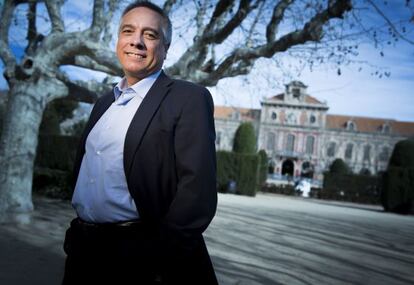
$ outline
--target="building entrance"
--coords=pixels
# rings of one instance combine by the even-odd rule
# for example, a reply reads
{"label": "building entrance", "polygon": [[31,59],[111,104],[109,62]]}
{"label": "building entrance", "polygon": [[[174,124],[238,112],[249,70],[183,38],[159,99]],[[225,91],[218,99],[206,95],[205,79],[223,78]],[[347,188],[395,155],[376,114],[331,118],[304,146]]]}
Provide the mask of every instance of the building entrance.
{"label": "building entrance", "polygon": [[294,164],[292,160],[288,159],[284,161],[282,165],[282,173],[280,174],[284,175],[293,176],[294,172]]}

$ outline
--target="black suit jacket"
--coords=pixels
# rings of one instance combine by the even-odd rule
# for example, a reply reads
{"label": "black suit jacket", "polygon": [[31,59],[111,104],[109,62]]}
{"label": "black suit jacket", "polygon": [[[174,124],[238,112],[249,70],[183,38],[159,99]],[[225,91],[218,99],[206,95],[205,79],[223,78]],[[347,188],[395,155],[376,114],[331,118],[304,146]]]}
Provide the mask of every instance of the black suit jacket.
{"label": "black suit jacket", "polygon": [[[187,284],[217,284],[214,272],[202,235],[215,214],[217,202],[216,181],[215,136],[213,112],[213,103],[210,93],[203,87],[184,81],[171,79],[162,72],[143,100],[132,120],[126,135],[124,146],[124,168],[129,191],[135,202],[141,219],[156,232],[157,254],[167,277],[174,283]],[[98,99],[92,111],[81,140],[75,164],[74,177],[77,178],[85,148],[86,138],[93,127],[115,99],[111,92]]]}

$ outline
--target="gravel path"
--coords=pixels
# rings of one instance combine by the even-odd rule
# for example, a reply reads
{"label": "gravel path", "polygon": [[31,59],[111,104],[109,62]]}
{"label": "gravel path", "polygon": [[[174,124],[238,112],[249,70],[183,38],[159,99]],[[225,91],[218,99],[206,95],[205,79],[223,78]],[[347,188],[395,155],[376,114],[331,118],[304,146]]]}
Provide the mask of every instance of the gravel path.
{"label": "gravel path", "polygon": [[[218,212],[205,235],[208,246],[221,285],[287,284],[414,284],[414,216],[401,216],[382,212],[381,207],[306,199],[266,194],[260,194],[254,198],[220,194]],[[61,248],[65,230],[74,213],[69,203],[40,197],[34,197],[36,209],[32,215],[19,217],[20,223],[0,223],[0,285],[36,285],[59,284],[62,277],[64,262],[64,254]]]}
{"label": "gravel path", "polygon": [[221,195],[219,201],[219,209],[214,221],[206,234],[210,252],[213,257],[216,270],[222,284],[388,284],[414,284],[414,217],[384,213],[380,207],[288,197],[267,194],[252,198],[229,195]]}

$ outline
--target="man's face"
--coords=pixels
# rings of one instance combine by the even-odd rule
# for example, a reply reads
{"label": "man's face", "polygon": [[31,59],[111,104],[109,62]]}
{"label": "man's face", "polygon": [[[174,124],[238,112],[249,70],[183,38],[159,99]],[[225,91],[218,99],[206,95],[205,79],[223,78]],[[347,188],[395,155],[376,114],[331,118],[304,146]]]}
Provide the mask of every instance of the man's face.
{"label": "man's face", "polygon": [[118,58],[122,66],[129,85],[130,86],[153,73],[161,69],[166,55],[166,49],[162,29],[164,21],[161,15],[154,11],[145,7],[139,7],[133,9],[124,15],[121,22],[116,50]]}

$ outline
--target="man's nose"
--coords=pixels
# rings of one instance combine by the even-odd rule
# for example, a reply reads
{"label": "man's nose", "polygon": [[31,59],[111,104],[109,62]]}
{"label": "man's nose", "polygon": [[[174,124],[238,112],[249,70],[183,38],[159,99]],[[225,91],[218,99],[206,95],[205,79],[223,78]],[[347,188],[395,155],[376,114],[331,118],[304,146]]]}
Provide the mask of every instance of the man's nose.
{"label": "man's nose", "polygon": [[144,37],[138,34],[136,35],[134,35],[131,39],[130,45],[135,47],[139,49],[143,49],[145,48],[145,44],[143,38]]}

